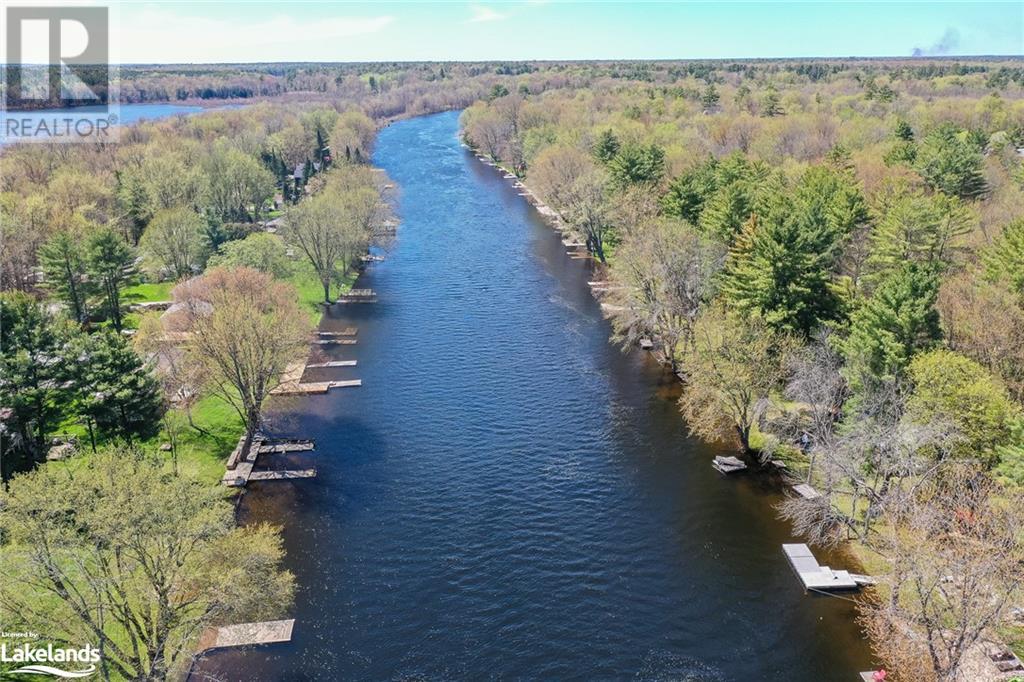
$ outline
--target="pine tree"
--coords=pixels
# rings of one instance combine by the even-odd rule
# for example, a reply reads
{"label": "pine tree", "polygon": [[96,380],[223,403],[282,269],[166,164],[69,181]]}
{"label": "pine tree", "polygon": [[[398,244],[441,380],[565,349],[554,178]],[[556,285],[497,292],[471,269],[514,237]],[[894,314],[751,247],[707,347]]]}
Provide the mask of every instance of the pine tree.
{"label": "pine tree", "polygon": [[723,294],[730,303],[747,314],[756,313],[776,330],[810,335],[822,322],[840,317],[840,301],[832,285],[833,272],[841,244],[867,217],[866,203],[849,175],[819,165],[808,170],[792,191],[786,192],[784,187],[772,192],[772,198],[762,211],[764,216],[749,219],[732,246],[723,281]]}
{"label": "pine tree", "polygon": [[710,157],[704,162],[682,174],[672,181],[661,202],[664,213],[670,216],[681,218],[694,225],[698,223],[705,201],[714,193],[718,186],[717,175],[718,162],[714,157]]}
{"label": "pine tree", "polygon": [[86,265],[81,242],[69,230],[60,230],[40,250],[39,255],[47,285],[57,293],[67,306],[73,318],[83,324],[88,318],[87,299],[89,292],[89,283],[86,276]]}
{"label": "pine tree", "polygon": [[920,191],[909,192],[897,187],[882,202],[881,216],[870,237],[871,253],[867,261],[868,279],[877,279],[906,262],[920,263],[933,270],[941,271],[952,263],[959,247],[959,239],[972,231],[974,219],[970,211],[960,200],[940,193],[929,196]]}
{"label": "pine tree", "polygon": [[984,195],[988,189],[984,174],[982,150],[965,134],[960,132],[952,124],[944,124],[935,129],[923,139],[917,151],[915,165],[917,171],[932,188],[964,199],[973,199]]}
{"label": "pine tree", "polygon": [[891,380],[902,375],[915,352],[933,347],[941,337],[938,313],[934,307],[938,291],[939,277],[926,266],[914,263],[905,263],[882,280],[873,294],[852,314],[849,336],[839,344],[847,362],[847,376],[855,393],[883,381]]}
{"label": "pine tree", "polygon": [[990,280],[1006,282],[1010,289],[1019,295],[1024,296],[1024,218],[1018,218],[1010,223],[1005,227],[1001,236],[983,252],[983,260],[985,267],[985,274]]}
{"label": "pine tree", "polygon": [[707,111],[712,111],[717,108],[720,98],[719,94],[713,83],[708,83],[707,87],[701,97],[701,102],[706,112]]}
{"label": "pine tree", "polygon": [[594,154],[599,161],[606,164],[617,155],[620,149],[620,143],[613,130],[608,129],[601,132],[594,146]]}
{"label": "pine tree", "polygon": [[122,316],[120,294],[122,288],[129,278],[134,259],[132,251],[121,237],[108,228],[102,228],[94,233],[88,240],[86,246],[86,265],[89,276],[99,289],[105,310],[116,330],[120,331],[122,327]]}
{"label": "pine tree", "polygon": [[135,438],[149,438],[158,432],[163,409],[159,383],[151,371],[120,334],[107,330],[85,337],[73,346],[72,364],[76,367],[75,394],[73,401],[76,409],[92,428],[93,423],[106,437],[120,437],[130,442]]}

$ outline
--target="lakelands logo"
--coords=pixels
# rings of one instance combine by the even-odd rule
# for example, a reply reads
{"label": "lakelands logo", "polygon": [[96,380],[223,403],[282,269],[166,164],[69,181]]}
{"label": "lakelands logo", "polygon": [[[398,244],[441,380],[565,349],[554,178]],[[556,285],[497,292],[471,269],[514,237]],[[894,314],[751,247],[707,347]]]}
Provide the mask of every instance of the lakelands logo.
{"label": "lakelands logo", "polygon": [[112,58],[112,44],[111,8],[106,6],[11,6],[6,3],[0,18],[0,32],[5,42],[2,109],[0,113],[0,142],[113,142],[118,123],[116,63]]}
{"label": "lakelands logo", "polygon": [[[44,647],[26,643],[12,647],[3,642],[0,646],[0,663],[26,664],[7,672],[11,674],[24,674],[47,675],[63,678],[82,678],[90,676],[97,671],[97,664],[100,660],[100,652],[89,644],[81,648],[56,648],[51,644]],[[61,664],[56,666],[50,664]],[[77,664],[72,666],[67,664]]]}

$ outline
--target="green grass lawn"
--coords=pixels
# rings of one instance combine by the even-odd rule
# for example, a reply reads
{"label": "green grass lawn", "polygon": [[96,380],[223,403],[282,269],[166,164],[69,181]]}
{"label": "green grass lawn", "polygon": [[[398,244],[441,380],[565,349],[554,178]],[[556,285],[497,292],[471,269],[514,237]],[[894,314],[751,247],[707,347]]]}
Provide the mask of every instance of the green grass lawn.
{"label": "green grass lawn", "polygon": [[[298,292],[300,303],[309,314],[314,325],[318,324],[323,313],[323,288],[311,264],[305,260],[294,262],[292,275],[286,280],[294,286]],[[348,273],[342,280],[339,288],[338,282],[331,286],[331,297],[336,300],[339,295],[351,289],[358,276],[358,271]]]}
{"label": "green grass lawn", "polygon": [[[234,448],[244,429],[241,418],[230,405],[218,396],[207,396],[198,401],[192,408],[193,421],[204,433],[190,425],[183,411],[174,409],[162,425],[160,431],[156,436],[136,444],[148,452],[153,453],[166,460],[170,468],[176,463],[179,471],[212,485],[219,483],[224,472],[225,460]],[[86,464],[92,453],[87,428],[72,418],[61,424],[58,431],[62,434],[78,436],[79,454],[66,460],[51,462],[47,466],[72,468]],[[171,442],[165,426],[168,421],[173,424],[177,434],[177,446],[175,452],[161,450],[160,445]],[[96,446],[101,447],[110,443],[98,437]]]}
{"label": "green grass lawn", "polygon": [[171,300],[171,296],[170,292],[176,284],[176,282],[166,281],[167,282],[149,283],[140,283],[127,287],[122,290],[122,299],[125,305],[140,303],[154,302]]}

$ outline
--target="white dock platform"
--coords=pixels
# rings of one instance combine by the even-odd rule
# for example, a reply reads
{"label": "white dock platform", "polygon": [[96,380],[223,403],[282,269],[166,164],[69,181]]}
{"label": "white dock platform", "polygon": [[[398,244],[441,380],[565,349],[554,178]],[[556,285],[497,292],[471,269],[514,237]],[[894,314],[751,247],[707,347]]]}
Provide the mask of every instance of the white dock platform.
{"label": "white dock platform", "polygon": [[853,590],[859,587],[858,583],[851,577],[850,573],[844,570],[834,570],[826,566],[820,566],[806,544],[782,544],[783,550],[792,567],[807,589],[827,591],[838,590]]}
{"label": "white dock platform", "polygon": [[246,646],[291,641],[295,620],[291,619],[250,623],[208,628],[201,636],[196,651],[201,652],[211,649]]}

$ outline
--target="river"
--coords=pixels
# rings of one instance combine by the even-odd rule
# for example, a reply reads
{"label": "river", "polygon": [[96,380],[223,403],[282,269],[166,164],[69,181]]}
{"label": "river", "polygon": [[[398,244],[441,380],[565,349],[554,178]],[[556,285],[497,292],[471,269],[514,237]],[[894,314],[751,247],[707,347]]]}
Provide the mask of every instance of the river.
{"label": "river", "polygon": [[400,235],[384,262],[371,265],[357,285],[378,291],[378,303],[334,307],[321,325],[327,330],[358,326],[358,344],[330,352],[333,359],[357,359],[358,367],[311,370],[306,379],[361,378],[364,384],[278,406],[272,422],[277,435],[314,438],[318,450],[292,459],[318,468],[316,479],[254,484],[242,503],[243,520],[280,523],[298,588],[293,642],[209,656],[199,666],[202,673],[223,680],[543,679],[548,680],[853,680],[872,663],[847,600],[804,595],[780,548],[794,537],[772,508],[782,498],[766,483],[753,476],[722,477],[709,466],[713,456],[727,450],[687,437],[664,373],[642,351],[625,354],[608,342],[610,330],[587,286],[588,264],[568,258],[558,236],[495,170],[478,162],[458,141],[456,112],[401,121],[381,131],[373,159],[399,186]]}

